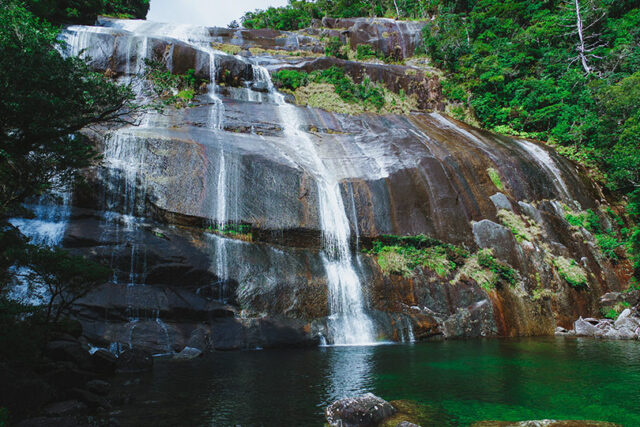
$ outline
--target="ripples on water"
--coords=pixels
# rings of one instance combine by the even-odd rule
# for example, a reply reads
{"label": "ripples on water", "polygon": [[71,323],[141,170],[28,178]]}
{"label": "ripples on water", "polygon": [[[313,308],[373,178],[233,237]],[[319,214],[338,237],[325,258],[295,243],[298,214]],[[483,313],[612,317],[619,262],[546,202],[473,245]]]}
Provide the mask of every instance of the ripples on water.
{"label": "ripples on water", "polygon": [[[542,338],[538,339],[450,341],[408,345],[357,347],[335,347],[306,350],[274,350],[220,353],[190,362],[157,361],[153,373],[140,378],[139,384],[117,386],[134,397],[133,403],[115,415],[123,425],[189,426],[266,425],[324,425],[324,407],[338,398],[372,392],[388,400],[410,400],[429,407],[429,417],[438,416],[438,421],[431,420],[431,425],[468,425],[478,420],[575,419],[591,419],[611,421],[627,425],[640,425],[640,346],[638,342],[618,342],[581,339]],[[430,419],[422,419],[423,426],[430,425]],[[122,377],[122,382],[131,381],[131,377]]]}

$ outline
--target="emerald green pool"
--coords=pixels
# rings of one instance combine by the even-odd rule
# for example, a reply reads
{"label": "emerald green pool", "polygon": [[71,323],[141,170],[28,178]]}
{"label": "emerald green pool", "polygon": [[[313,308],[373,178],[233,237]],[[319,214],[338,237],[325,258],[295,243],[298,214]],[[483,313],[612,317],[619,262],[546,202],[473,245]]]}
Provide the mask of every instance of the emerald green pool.
{"label": "emerald green pool", "polygon": [[640,341],[601,341],[589,339],[538,338],[534,339],[501,339],[434,342],[411,345],[393,345],[369,347],[341,347],[304,350],[273,350],[220,353],[189,362],[156,361],[154,372],[138,379],[123,377],[119,388],[133,396],[133,402],[114,415],[123,425],[187,426],[274,425],[322,426],[324,421],[323,408],[338,398],[371,392],[387,400],[411,400],[426,408],[422,425],[468,425],[480,420],[587,419],[616,422],[626,426],[640,426]]}

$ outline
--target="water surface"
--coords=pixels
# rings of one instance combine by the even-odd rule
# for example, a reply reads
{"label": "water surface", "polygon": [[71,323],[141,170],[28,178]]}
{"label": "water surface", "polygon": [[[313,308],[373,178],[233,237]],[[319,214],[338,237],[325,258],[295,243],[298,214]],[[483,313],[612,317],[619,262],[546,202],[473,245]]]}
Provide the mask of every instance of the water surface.
{"label": "water surface", "polygon": [[184,426],[277,425],[322,426],[324,407],[338,398],[372,392],[388,400],[412,400],[426,409],[422,425],[468,425],[480,420],[575,419],[591,419],[615,422],[628,426],[640,425],[640,343],[586,339],[536,338],[537,339],[447,341],[418,344],[363,347],[339,347],[304,350],[276,350],[218,353],[194,361],[182,362],[157,360],[153,373],[139,378],[121,377],[121,382],[135,383],[118,387],[135,398],[132,404],[123,408],[116,417],[124,425]]}

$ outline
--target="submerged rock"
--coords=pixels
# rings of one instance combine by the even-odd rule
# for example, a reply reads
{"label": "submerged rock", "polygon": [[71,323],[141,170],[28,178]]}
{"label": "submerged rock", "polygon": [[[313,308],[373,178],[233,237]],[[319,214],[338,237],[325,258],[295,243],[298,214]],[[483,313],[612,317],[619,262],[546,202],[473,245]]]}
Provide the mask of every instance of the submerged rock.
{"label": "submerged rock", "polygon": [[391,404],[371,393],[353,398],[345,398],[332,403],[326,410],[326,417],[329,424],[335,427],[373,427],[379,424],[383,420],[392,416],[397,411]]}

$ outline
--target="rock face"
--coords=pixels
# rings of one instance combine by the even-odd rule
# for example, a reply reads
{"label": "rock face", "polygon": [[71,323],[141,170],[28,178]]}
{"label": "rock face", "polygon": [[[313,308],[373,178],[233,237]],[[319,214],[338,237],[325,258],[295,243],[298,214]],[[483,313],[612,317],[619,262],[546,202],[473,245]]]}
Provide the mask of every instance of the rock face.
{"label": "rock face", "polygon": [[421,32],[427,21],[400,21],[383,18],[346,18],[338,19],[325,17],[320,21],[314,22],[313,27],[318,30],[314,33],[323,35],[340,37],[355,50],[358,45],[368,45],[388,57],[392,57],[397,60],[413,56],[422,41]]}
{"label": "rock face", "polygon": [[[600,295],[622,289],[624,260],[615,267],[599,252],[593,235],[566,222],[566,210],[593,210],[606,220],[599,208],[605,197],[578,167],[539,143],[502,136],[468,126],[437,112],[416,112],[406,116],[348,115],[286,105],[272,87],[268,72],[295,67],[310,71],[335,65],[343,66],[357,81],[367,76],[392,88],[418,94],[425,108],[437,108],[440,101],[438,85],[421,73],[406,73],[408,68],[283,54],[294,50],[322,52],[317,38],[268,30],[189,29],[136,21],[103,20],[99,27],[71,27],[66,30],[72,54],[90,46],[91,66],[126,80],[137,74],[145,58],[163,61],[174,73],[193,69],[204,79],[215,73],[219,86],[194,100],[195,107],[146,115],[140,126],[86,131],[104,155],[104,163],[86,171],[87,185],[75,188],[62,246],[109,263],[115,278],[78,302],[74,310],[91,342],[101,347],[131,348],[152,354],[179,353],[187,346],[202,351],[316,345],[327,335],[332,307],[330,301],[331,239],[322,207],[331,200],[344,219],[346,263],[359,283],[364,310],[374,326],[373,339],[404,341],[457,337],[551,335],[557,327],[570,328],[576,318],[598,316]],[[440,273],[424,265],[405,276],[384,271],[377,257],[361,252],[384,235],[424,235],[475,253],[484,248],[513,268],[517,279],[512,286],[481,287],[471,271]],[[420,25],[385,20],[328,22],[329,31],[348,31],[350,43],[376,43],[382,51],[395,44],[384,34],[396,32],[403,37]],[[571,267],[585,277],[582,288],[571,287],[559,265]],[[210,49],[212,42],[244,47],[246,51],[234,56]],[[400,46],[404,55],[410,55],[416,47],[410,40]],[[105,370],[115,369],[113,361],[101,358]],[[326,180],[336,184],[329,199]]]}
{"label": "rock face", "polygon": [[397,411],[391,404],[371,393],[365,395],[353,398],[347,398],[339,400],[331,404],[326,410],[326,418],[329,425],[336,427],[373,427],[379,424],[383,420],[392,416]]}

